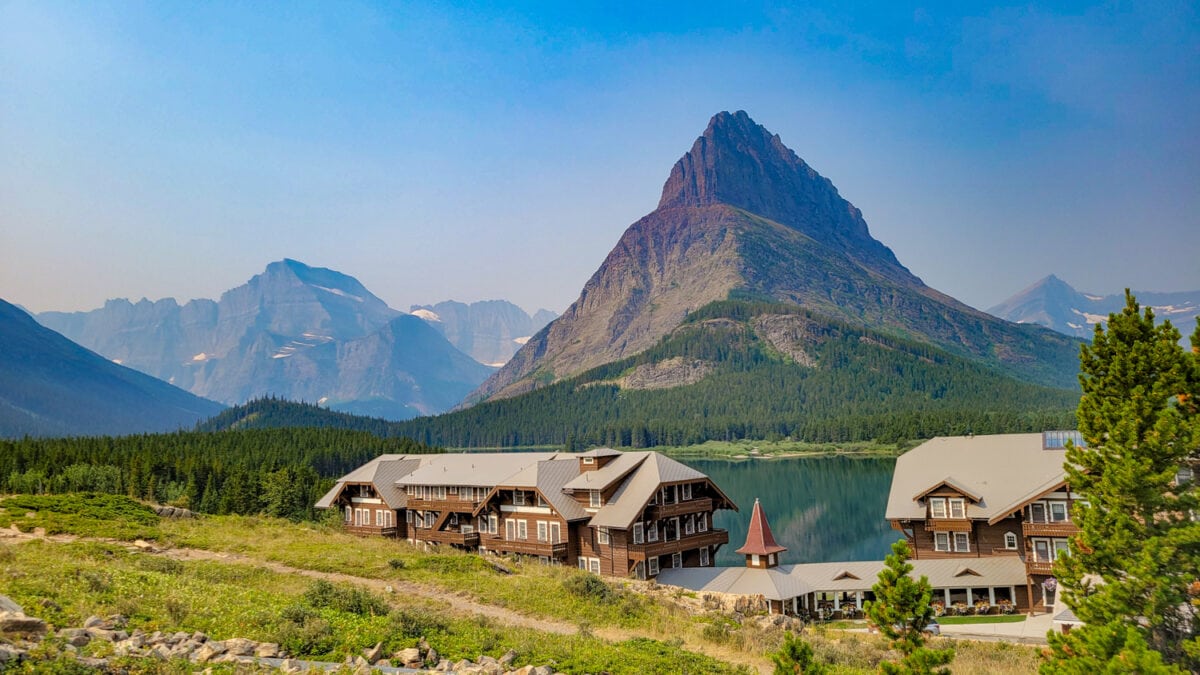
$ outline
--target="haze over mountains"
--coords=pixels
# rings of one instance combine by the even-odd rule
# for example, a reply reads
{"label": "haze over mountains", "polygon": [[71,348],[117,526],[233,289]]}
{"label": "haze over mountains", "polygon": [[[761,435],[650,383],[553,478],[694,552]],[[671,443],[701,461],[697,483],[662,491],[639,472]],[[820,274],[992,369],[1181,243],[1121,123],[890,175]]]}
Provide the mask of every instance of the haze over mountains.
{"label": "haze over mountains", "polygon": [[927,286],[900,263],[890,249],[872,237],[860,211],[840,196],[834,186],[742,111],[719,113],[669,174],[657,209],[629,227],[573,304],[470,396],[473,401],[515,396],[645,350],[667,336],[693,312],[710,303],[733,298],[750,298],[803,307],[839,320],[927,343],[1035,383],[1060,387],[1074,387],[1078,345],[1071,339],[1039,327],[1013,324],[974,309]]}
{"label": "haze over mountains", "polygon": [[541,308],[531,316],[519,307],[505,300],[488,300],[468,304],[455,301],[446,301],[431,305],[411,305],[410,312],[425,319],[457,348],[482,363],[498,367],[506,363],[529,338],[557,316],[554,312]]}
{"label": "haze over mountains", "polygon": [[[1054,275],[1049,275],[987,311],[991,314],[1013,322],[1041,325],[1064,334],[1090,340],[1097,324],[1105,323],[1109,314],[1121,311],[1125,304],[1124,293],[1116,293],[1103,296],[1080,292]],[[1200,291],[1165,292],[1133,291],[1141,306],[1152,308],[1157,320],[1170,320],[1186,340],[1195,329],[1196,316],[1200,316]]]}
{"label": "haze over mountains", "polygon": [[91,435],[117,435],[187,428],[221,411],[222,405],[195,396],[150,376],[116,364],[40,325],[24,310],[0,299],[0,437]]}
{"label": "haze over mountains", "polygon": [[115,361],[167,381],[194,393],[230,405],[267,395],[317,402],[337,410],[397,419],[439,412],[456,404],[492,371],[458,350],[424,320],[391,308],[352,277],[329,269],[310,267],[292,259],[269,264],[263,273],[221,295],[220,300],[193,300],[181,306],[172,298],[156,301],[113,300],[94,311],[69,313],[45,312],[36,317],[45,325]]}

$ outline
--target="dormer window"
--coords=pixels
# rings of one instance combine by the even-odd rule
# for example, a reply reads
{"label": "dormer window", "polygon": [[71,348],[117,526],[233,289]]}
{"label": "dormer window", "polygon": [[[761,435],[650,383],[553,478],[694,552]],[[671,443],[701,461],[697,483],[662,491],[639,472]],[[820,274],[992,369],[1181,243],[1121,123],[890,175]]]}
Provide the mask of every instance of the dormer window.
{"label": "dormer window", "polygon": [[1065,501],[1052,501],[1048,503],[1051,522],[1063,522],[1067,521],[1067,506]]}
{"label": "dormer window", "polygon": [[598,490],[590,490],[589,493],[589,504],[590,508],[600,508],[602,505],[601,492]]}
{"label": "dormer window", "polygon": [[595,458],[593,457],[586,457],[582,458],[582,463],[586,465],[591,465],[595,464]]}
{"label": "dormer window", "polygon": [[929,502],[930,510],[930,518],[943,519],[947,517],[947,513],[946,500],[943,498],[930,498]]}
{"label": "dormer window", "polygon": [[965,500],[961,498],[952,498],[948,500],[950,514],[950,518],[959,519],[965,519]]}
{"label": "dormer window", "polygon": [[681,501],[691,500],[693,495],[692,492],[693,488],[692,484],[688,483],[680,486],[681,492]]}
{"label": "dormer window", "polygon": [[520,506],[525,505],[525,492],[518,490],[514,491],[513,501],[514,505]]}
{"label": "dormer window", "polygon": [[936,519],[965,519],[965,499],[961,498],[947,498],[935,497],[929,499],[930,513],[930,517]]}
{"label": "dormer window", "polygon": [[1014,532],[1006,532],[1004,535],[1004,548],[1010,550],[1016,550],[1018,541],[1017,536]]}

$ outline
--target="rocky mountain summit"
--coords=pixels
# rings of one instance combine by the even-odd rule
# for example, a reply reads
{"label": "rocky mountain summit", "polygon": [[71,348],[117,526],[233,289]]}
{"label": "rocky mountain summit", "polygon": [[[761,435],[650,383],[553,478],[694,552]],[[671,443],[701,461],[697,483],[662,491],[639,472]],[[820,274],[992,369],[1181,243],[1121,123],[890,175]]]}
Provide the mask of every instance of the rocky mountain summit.
{"label": "rocky mountain summit", "polygon": [[219,300],[193,300],[181,306],[172,298],[155,301],[111,300],[98,310],[71,313],[45,312],[36,317],[43,324],[114,361],[157,377],[201,396],[232,405],[265,395],[317,402],[338,410],[396,419],[439,412],[453,406],[492,372],[456,349],[424,321],[391,308],[351,276],[288,259],[272,263],[246,283],[222,294]]}
{"label": "rocky mountain summit", "polygon": [[[1110,313],[1121,311],[1125,304],[1123,292],[1103,296],[1079,291],[1052,273],[987,311],[991,314],[1010,321],[1040,325],[1064,334],[1085,339],[1091,339],[1097,324],[1103,324]],[[1159,320],[1170,320],[1186,339],[1194,329],[1196,319],[1200,314],[1200,291],[1165,292],[1134,291],[1135,295],[1141,305],[1152,309]]]}
{"label": "rocky mountain summit", "polygon": [[630,226],[566,312],[533,337],[506,365],[471,394],[471,402],[514,396],[650,348],[700,307],[732,298],[793,304],[844,321],[931,344],[1035,382],[1060,387],[1074,387],[1078,346],[1068,338],[1036,327],[1015,325],[974,309],[927,286],[900,263],[889,248],[871,236],[861,212],[839,194],[833,184],[798,157],[779,138],[740,112],[718,114],[669,174],[657,209]]}

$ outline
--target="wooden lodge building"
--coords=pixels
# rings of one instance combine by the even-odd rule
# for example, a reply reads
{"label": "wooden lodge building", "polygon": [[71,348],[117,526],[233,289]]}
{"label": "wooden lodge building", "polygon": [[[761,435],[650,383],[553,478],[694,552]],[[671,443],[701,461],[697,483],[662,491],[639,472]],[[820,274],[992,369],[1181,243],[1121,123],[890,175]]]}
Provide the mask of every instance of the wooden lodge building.
{"label": "wooden lodge building", "polygon": [[[1015,601],[1026,611],[1048,610],[1054,603],[1053,592],[1043,586],[1052,575],[1052,562],[1069,551],[1068,540],[1079,531],[1071,519],[1072,506],[1080,497],[1070,490],[1063,467],[1067,439],[1082,446],[1082,437],[1075,431],[1052,431],[1041,433],[933,438],[901,456],[896,463],[885,517],[908,540],[915,560],[955,560],[970,565],[979,560],[1004,559],[1020,560],[1026,576]],[[958,591],[949,595],[946,602],[962,600]]]}
{"label": "wooden lodge building", "polygon": [[348,532],[402,538],[414,542],[449,545],[465,549],[536,556],[545,562],[577,566],[597,574],[652,578],[665,568],[712,567],[716,551],[728,541],[728,531],[713,527],[713,512],[737,507],[706,475],[658,453],[598,449],[583,453],[494,453],[382,455],[339,479],[335,486],[317,502],[316,507],[338,509]]}

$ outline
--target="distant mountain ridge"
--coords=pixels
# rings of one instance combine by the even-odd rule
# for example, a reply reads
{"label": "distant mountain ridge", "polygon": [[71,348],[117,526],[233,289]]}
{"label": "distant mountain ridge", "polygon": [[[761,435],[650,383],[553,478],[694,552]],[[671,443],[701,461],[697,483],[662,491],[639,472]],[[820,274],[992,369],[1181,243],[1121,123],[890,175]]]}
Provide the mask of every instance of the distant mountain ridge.
{"label": "distant mountain ridge", "polygon": [[38,324],[30,314],[0,299],[0,437],[104,435],[117,435],[186,429],[222,410],[218,403],[200,398],[150,376],[119,365],[70,341],[61,335]]}
{"label": "distant mountain ridge", "polygon": [[[1124,293],[1116,293],[1102,296],[1080,292],[1052,273],[987,311],[1008,321],[1041,325],[1066,335],[1087,339],[1092,337],[1096,325],[1105,323],[1109,314],[1121,311],[1125,304]],[[1200,315],[1200,290],[1195,291],[1167,292],[1134,291],[1141,307],[1152,308],[1158,320],[1170,320],[1186,339],[1195,328],[1196,317]]]}
{"label": "distant mountain ridge", "polygon": [[503,300],[488,300],[468,304],[454,301],[445,301],[432,305],[411,305],[410,312],[426,320],[457,348],[484,364],[498,367],[506,363],[529,338],[558,315],[547,309],[538,309],[532,316],[513,303]]}
{"label": "distant mountain ridge", "polygon": [[38,321],[113,360],[172,383],[197,394],[232,405],[268,394],[321,403],[334,409],[399,419],[440,412],[454,405],[492,371],[457,350],[424,321],[391,308],[351,276],[287,259],[272,263],[245,284],[225,292],[218,301],[196,299],[181,306],[173,299],[150,301],[109,300],[102,309],[71,313],[48,312],[38,315]]}
{"label": "distant mountain ridge", "polygon": [[927,286],[900,263],[890,249],[872,237],[859,210],[839,195],[835,187],[786,147],[781,140],[740,111],[719,113],[669,174],[657,209],[630,226],[570,307],[519,350],[512,360],[471,394],[471,402],[515,396],[648,349],[682,323],[689,314],[712,302],[743,298],[798,305],[840,320],[931,344],[1039,384],[1071,388],[1076,385],[1077,342],[1039,327],[1015,325],[974,309]]}

